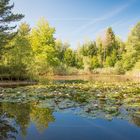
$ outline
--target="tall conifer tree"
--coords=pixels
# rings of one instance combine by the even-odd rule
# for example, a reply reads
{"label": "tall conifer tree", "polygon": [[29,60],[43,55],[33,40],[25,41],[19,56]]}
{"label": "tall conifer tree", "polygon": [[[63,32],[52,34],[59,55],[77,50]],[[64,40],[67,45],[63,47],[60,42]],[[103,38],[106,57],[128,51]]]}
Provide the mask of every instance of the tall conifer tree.
{"label": "tall conifer tree", "polygon": [[[13,7],[14,9],[14,4],[10,4],[10,0],[0,0],[0,50],[2,49],[5,44],[15,36],[16,32],[13,32],[13,31],[16,27],[16,25],[13,25],[13,22],[19,21],[20,20],[25,16],[21,14],[14,14],[12,11]],[[12,26],[11,24],[12,23]]]}

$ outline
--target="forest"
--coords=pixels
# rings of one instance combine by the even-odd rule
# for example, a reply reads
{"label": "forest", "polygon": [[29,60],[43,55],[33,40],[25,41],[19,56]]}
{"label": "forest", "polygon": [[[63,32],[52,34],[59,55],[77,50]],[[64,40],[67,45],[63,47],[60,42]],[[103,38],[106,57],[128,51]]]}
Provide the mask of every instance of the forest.
{"label": "forest", "polygon": [[19,22],[25,16],[21,14],[17,14],[13,13],[14,4],[10,4],[10,0],[1,0],[0,3],[0,76],[1,80],[16,80],[37,79],[40,77],[50,75],[66,75],[89,74],[132,74],[138,75],[140,70],[140,21],[131,29],[129,33],[126,41],[124,41],[114,33],[112,27],[108,27],[104,32],[102,36],[100,36],[95,40],[88,41],[82,44],[78,45],[76,49],[72,49],[72,46],[67,42],[62,42],[61,39],[55,38],[55,34],[56,30],[43,18],[39,19],[39,20],[35,27],[31,28],[29,24],[24,22],[17,26],[13,24]]}

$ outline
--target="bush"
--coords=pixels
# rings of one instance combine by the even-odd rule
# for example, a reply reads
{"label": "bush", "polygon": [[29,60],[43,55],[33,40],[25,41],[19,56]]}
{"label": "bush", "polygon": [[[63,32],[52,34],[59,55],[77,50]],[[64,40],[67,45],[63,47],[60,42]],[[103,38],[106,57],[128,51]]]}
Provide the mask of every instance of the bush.
{"label": "bush", "polygon": [[54,70],[53,74],[56,75],[77,75],[79,73],[79,69],[78,69],[74,67],[68,67],[64,65],[63,65],[56,67]]}
{"label": "bush", "polygon": [[126,74],[128,75],[132,75],[138,77],[140,77],[140,61],[138,61],[135,65],[133,69],[132,70],[127,72]]}
{"label": "bush", "polygon": [[93,74],[118,74],[115,68],[111,67],[113,68],[99,68],[92,71]]}
{"label": "bush", "polygon": [[119,74],[125,74],[125,70],[121,61],[118,61],[115,65],[116,73]]}

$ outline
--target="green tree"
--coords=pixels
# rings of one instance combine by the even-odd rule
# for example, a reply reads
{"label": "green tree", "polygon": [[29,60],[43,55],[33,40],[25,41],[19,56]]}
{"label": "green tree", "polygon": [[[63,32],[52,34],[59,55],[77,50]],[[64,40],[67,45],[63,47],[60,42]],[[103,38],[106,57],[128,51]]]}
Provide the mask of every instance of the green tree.
{"label": "green tree", "polygon": [[24,16],[21,14],[14,14],[12,11],[13,7],[14,9],[14,4],[11,5],[9,4],[10,0],[1,0],[0,3],[0,49],[2,49],[6,43],[14,37],[16,33],[11,31],[16,28],[16,25],[12,26],[10,26],[11,24],[9,23],[15,22],[21,20]]}
{"label": "green tree", "polygon": [[37,25],[37,27],[33,28],[31,32],[31,43],[33,51],[34,57],[34,65],[33,63],[34,70],[37,76],[38,75],[42,75],[46,74],[51,71],[52,71],[53,67],[57,66],[59,62],[58,57],[57,59],[57,54],[55,50],[55,41],[54,37],[55,29],[51,27],[50,26],[48,22],[44,19],[40,19]]}
{"label": "green tree", "polygon": [[103,62],[104,66],[114,67],[115,63],[118,61],[120,56],[118,55],[120,54],[119,51],[120,47],[119,44],[120,46],[119,42],[120,44],[119,39],[118,41],[111,27],[109,27],[106,31],[104,39],[103,37],[102,46],[100,47],[101,51],[100,49],[100,55],[101,55],[103,56],[99,58],[103,58]]}
{"label": "green tree", "polygon": [[75,62],[76,68],[81,69],[85,68],[84,67],[83,58],[81,55],[80,56],[76,50],[75,55]]}
{"label": "green tree", "polygon": [[126,43],[126,53],[123,54],[121,62],[118,64],[121,64],[123,68],[124,71],[128,71],[132,69],[135,66],[136,62],[140,60],[140,54],[139,56],[140,52],[140,22],[138,22],[131,31],[128,37],[128,39]]}
{"label": "green tree", "polygon": [[91,58],[90,70],[91,69],[95,69],[100,67],[99,61],[97,57],[98,56],[95,56]]}
{"label": "green tree", "polygon": [[105,66],[108,67],[113,67],[114,64],[111,56],[107,56],[106,59]]}
{"label": "green tree", "polygon": [[43,132],[46,128],[48,128],[50,122],[54,122],[55,120],[55,119],[52,114],[52,111],[51,110],[47,108],[43,108],[37,107],[33,105],[31,107],[30,117],[31,121],[33,121],[35,123],[36,127],[39,131],[39,132]]}
{"label": "green tree", "polygon": [[127,45],[127,49],[128,51],[133,49],[137,51],[139,54],[140,50],[140,22],[138,22],[131,31],[128,38]]}
{"label": "green tree", "polygon": [[29,76],[30,67],[32,59],[32,50],[29,38],[30,28],[28,24],[24,23],[23,23],[19,26],[18,33],[15,37],[10,43],[8,46],[10,46],[10,48],[5,54],[5,61],[7,61],[7,65],[9,65],[11,70],[11,72],[10,73],[13,78],[20,79],[25,78]]}
{"label": "green tree", "polygon": [[105,52],[105,57],[110,55],[115,47],[116,47],[116,46],[115,42],[116,43],[115,39],[115,35],[111,27],[109,27],[106,32],[105,40],[104,44],[105,42],[104,47],[105,47],[105,51],[104,54]]}
{"label": "green tree", "polygon": [[97,55],[97,49],[96,42],[92,41],[89,41],[85,43],[81,46],[79,52],[80,50],[80,54],[84,55],[82,56],[87,56],[92,57],[96,55]]}
{"label": "green tree", "polygon": [[98,48],[97,53],[98,58],[100,65],[100,67],[103,67],[104,61],[104,53],[103,42],[101,38],[100,37],[96,40],[97,48]]}
{"label": "green tree", "polygon": [[64,54],[64,61],[66,65],[72,67],[76,66],[75,61],[75,54],[72,50],[71,48],[67,48]]}
{"label": "green tree", "polygon": [[57,55],[57,56],[60,61],[60,62],[64,63],[64,57],[65,51],[71,46],[66,42],[64,43],[60,40],[56,40],[55,43],[55,48]]}

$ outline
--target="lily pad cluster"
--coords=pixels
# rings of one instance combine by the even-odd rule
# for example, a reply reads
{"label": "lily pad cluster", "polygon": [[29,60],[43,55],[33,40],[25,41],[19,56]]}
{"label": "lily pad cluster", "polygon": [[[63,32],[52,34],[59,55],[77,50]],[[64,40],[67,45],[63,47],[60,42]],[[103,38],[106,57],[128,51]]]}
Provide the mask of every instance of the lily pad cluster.
{"label": "lily pad cluster", "polygon": [[127,119],[134,117],[140,118],[140,83],[122,82],[116,83],[82,82],[68,82],[64,81],[66,82],[53,82],[46,85],[39,85],[22,87],[12,88],[0,88],[0,102],[23,103],[32,103],[32,102],[37,106],[41,108],[49,108],[53,111],[71,111],[74,113],[87,117],[94,118],[99,117],[109,119],[113,119],[114,117],[125,118],[129,118]]}

